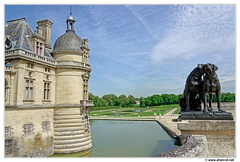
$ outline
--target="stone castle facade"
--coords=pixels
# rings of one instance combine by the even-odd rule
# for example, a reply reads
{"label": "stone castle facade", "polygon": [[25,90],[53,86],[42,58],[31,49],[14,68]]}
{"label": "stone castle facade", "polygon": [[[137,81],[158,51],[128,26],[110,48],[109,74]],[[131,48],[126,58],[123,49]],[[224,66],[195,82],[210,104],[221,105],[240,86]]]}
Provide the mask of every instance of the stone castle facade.
{"label": "stone castle facade", "polygon": [[90,76],[91,68],[88,62],[89,54],[88,39],[82,39],[76,34],[74,28],[75,20],[70,13],[66,21],[67,27],[66,32],[56,40],[52,52],[50,43],[52,22],[47,19],[38,21],[37,31],[35,33],[27,23],[25,18],[9,21],[5,26],[5,117],[4,121],[5,129],[5,157],[26,157],[47,156],[56,153],[68,153],[77,152],[89,149],[92,147],[91,135],[88,117],[88,113],[93,106],[93,101],[88,100],[88,81]]}

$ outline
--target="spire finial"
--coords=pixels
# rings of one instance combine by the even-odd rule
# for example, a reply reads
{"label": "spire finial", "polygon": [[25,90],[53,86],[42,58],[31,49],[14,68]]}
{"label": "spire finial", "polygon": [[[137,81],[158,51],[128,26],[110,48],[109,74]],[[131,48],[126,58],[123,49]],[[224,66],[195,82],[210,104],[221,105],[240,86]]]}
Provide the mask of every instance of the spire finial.
{"label": "spire finial", "polygon": [[66,24],[67,22],[67,31],[65,32],[71,31],[75,32],[74,29],[74,23],[75,21],[72,15],[72,5],[70,5],[70,14],[67,19]]}

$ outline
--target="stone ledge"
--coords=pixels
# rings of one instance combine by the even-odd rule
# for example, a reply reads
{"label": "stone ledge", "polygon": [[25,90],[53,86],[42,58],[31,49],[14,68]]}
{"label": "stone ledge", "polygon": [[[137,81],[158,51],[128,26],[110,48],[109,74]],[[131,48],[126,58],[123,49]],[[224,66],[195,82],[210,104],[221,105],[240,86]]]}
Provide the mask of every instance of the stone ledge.
{"label": "stone ledge", "polygon": [[178,125],[178,129],[182,131],[188,131],[192,130],[195,131],[204,131],[202,132],[211,131],[219,131],[217,132],[226,131],[235,131],[235,121],[229,120],[189,120],[189,122],[179,122]]}
{"label": "stone ledge", "polygon": [[185,122],[179,122],[178,124],[178,128],[181,132],[182,135],[204,135],[207,139],[208,151],[206,156],[205,157],[234,157],[236,156],[235,145],[235,121],[231,120],[191,120],[187,121],[187,122],[183,120]]}
{"label": "stone ledge", "polygon": [[191,111],[189,112],[181,112],[181,114],[178,119],[181,120],[233,120],[233,116],[232,113],[228,112],[224,112],[223,110],[223,112],[215,111],[206,113],[197,111]]}
{"label": "stone ledge", "polygon": [[192,135],[187,139],[186,143],[179,147],[168,152],[163,153],[156,156],[157,157],[206,157],[208,149],[208,145],[206,137],[203,135]]}

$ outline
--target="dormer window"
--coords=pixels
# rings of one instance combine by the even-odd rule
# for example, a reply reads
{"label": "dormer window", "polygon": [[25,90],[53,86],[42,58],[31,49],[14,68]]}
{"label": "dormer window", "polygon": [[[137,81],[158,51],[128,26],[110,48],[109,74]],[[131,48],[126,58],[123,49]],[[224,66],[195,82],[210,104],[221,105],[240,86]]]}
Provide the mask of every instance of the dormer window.
{"label": "dormer window", "polygon": [[39,42],[36,42],[36,54],[39,55],[43,55],[43,44]]}

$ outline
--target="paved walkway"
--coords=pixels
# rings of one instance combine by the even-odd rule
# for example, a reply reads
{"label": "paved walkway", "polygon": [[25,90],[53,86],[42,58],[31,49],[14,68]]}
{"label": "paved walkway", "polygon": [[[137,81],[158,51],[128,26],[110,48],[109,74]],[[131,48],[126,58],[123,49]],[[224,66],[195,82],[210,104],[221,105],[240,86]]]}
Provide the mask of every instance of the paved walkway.
{"label": "paved walkway", "polygon": [[161,117],[156,117],[155,119],[165,130],[166,131],[172,136],[175,137],[173,136],[177,136],[181,135],[180,129],[179,131],[177,128],[177,122],[174,122],[171,120],[176,119],[177,119],[179,115],[180,114],[173,114],[173,113],[176,109],[176,108],[172,110],[167,113],[160,118]]}

